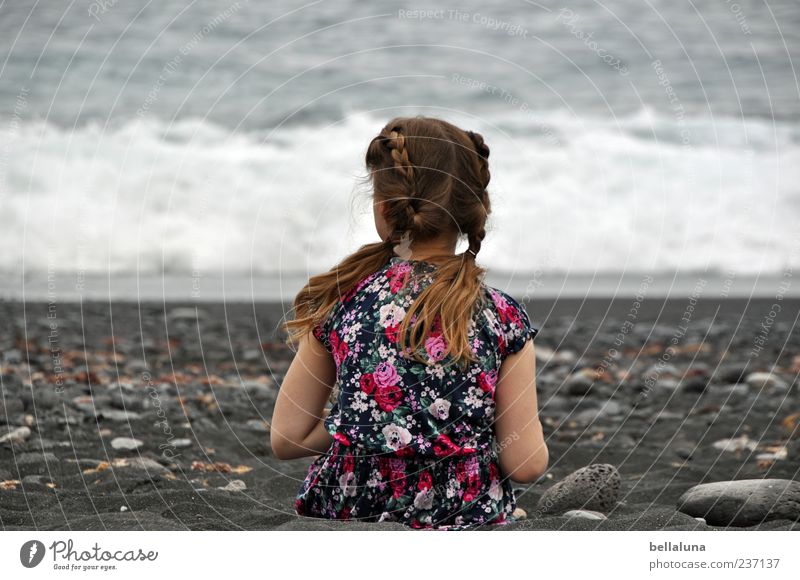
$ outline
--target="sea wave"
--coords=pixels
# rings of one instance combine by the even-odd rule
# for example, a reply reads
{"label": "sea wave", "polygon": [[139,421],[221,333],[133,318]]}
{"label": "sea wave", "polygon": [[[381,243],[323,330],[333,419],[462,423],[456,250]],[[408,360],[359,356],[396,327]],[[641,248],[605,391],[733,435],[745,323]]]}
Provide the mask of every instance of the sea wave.
{"label": "sea wave", "polygon": [[[235,132],[200,119],[170,123],[139,118],[113,128],[95,124],[73,129],[42,122],[17,123],[0,118],[0,270],[23,272],[253,272],[269,274],[323,270],[362,243],[376,239],[362,163],[365,146],[386,119],[355,112],[333,123],[272,128],[261,132]],[[501,270],[594,272],[729,269],[748,273],[771,272],[800,264],[797,212],[800,206],[800,126],[757,119],[668,117],[645,110],[624,118],[586,118],[563,112],[518,112],[473,118],[447,113],[452,121],[482,132],[491,147],[493,215],[480,259]]]}

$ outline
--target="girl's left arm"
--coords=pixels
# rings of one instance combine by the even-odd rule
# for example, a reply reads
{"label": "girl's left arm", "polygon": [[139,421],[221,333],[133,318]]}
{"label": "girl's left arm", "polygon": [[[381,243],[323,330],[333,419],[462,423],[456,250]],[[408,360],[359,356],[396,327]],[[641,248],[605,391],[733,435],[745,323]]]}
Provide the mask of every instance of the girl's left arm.
{"label": "girl's left arm", "polygon": [[291,459],[320,454],[327,451],[333,440],[324,425],[324,408],[329,398],[336,379],[336,368],[332,356],[317,339],[309,333],[300,341],[297,353],[287,372],[278,395],[271,425],[271,444],[274,455],[280,459]]}

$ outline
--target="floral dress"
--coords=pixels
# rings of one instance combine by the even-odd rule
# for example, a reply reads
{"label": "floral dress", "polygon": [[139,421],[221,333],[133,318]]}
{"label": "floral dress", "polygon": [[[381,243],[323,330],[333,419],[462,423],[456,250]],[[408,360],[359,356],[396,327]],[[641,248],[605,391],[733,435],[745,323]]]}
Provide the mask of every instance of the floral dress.
{"label": "floral dress", "polygon": [[494,391],[500,366],[505,357],[520,350],[537,332],[521,305],[502,291],[483,284],[483,303],[470,322],[469,337],[476,360],[466,368],[454,364],[450,356],[445,356],[446,342],[436,325],[424,342],[427,365],[400,351],[397,342],[399,325],[414,299],[431,280],[437,265],[393,257],[383,268],[359,282],[348,294],[342,297],[325,321],[314,329],[314,335],[332,355],[337,369],[338,396],[324,424],[334,439],[330,450],[313,461],[295,502],[298,515],[331,519],[398,522],[414,528],[463,529],[510,522],[516,505],[511,483],[501,476],[492,426],[495,412]]}

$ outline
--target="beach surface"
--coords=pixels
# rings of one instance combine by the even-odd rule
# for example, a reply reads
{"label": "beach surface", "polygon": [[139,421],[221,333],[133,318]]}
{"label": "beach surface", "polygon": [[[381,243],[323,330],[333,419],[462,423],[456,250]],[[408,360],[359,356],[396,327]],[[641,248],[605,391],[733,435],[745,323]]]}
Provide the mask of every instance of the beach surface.
{"label": "beach surface", "polygon": [[[119,302],[60,303],[0,301],[0,527],[5,530],[194,530],[403,529],[400,525],[318,521],[294,515],[294,497],[311,459],[282,462],[271,456],[268,427],[278,388],[293,356],[277,330],[288,304],[236,303],[178,304]],[[788,299],[716,300],[691,295],[667,300],[626,298],[527,302],[527,308],[540,332],[536,340],[540,410],[550,452],[550,470],[534,484],[516,487],[519,506],[528,513],[526,519],[498,530],[691,530],[724,529],[676,510],[679,497],[694,485],[709,482],[768,478],[797,480],[800,469],[800,391],[800,338],[796,330],[800,301]],[[602,521],[545,514],[536,505],[547,489],[577,469],[595,463],[613,464],[621,475],[618,501]],[[759,524],[731,526],[727,529],[800,529],[800,523],[784,518],[772,518]]]}

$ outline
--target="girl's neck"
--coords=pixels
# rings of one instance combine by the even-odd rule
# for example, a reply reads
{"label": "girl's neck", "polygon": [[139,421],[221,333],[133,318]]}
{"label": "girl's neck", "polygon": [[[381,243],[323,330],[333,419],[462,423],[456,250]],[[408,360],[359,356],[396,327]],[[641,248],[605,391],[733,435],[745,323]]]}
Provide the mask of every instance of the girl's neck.
{"label": "girl's neck", "polygon": [[457,239],[447,239],[445,240],[434,240],[422,242],[412,242],[410,246],[411,255],[406,259],[418,261],[427,261],[434,262],[437,260],[442,260],[454,256],[456,247]]}

